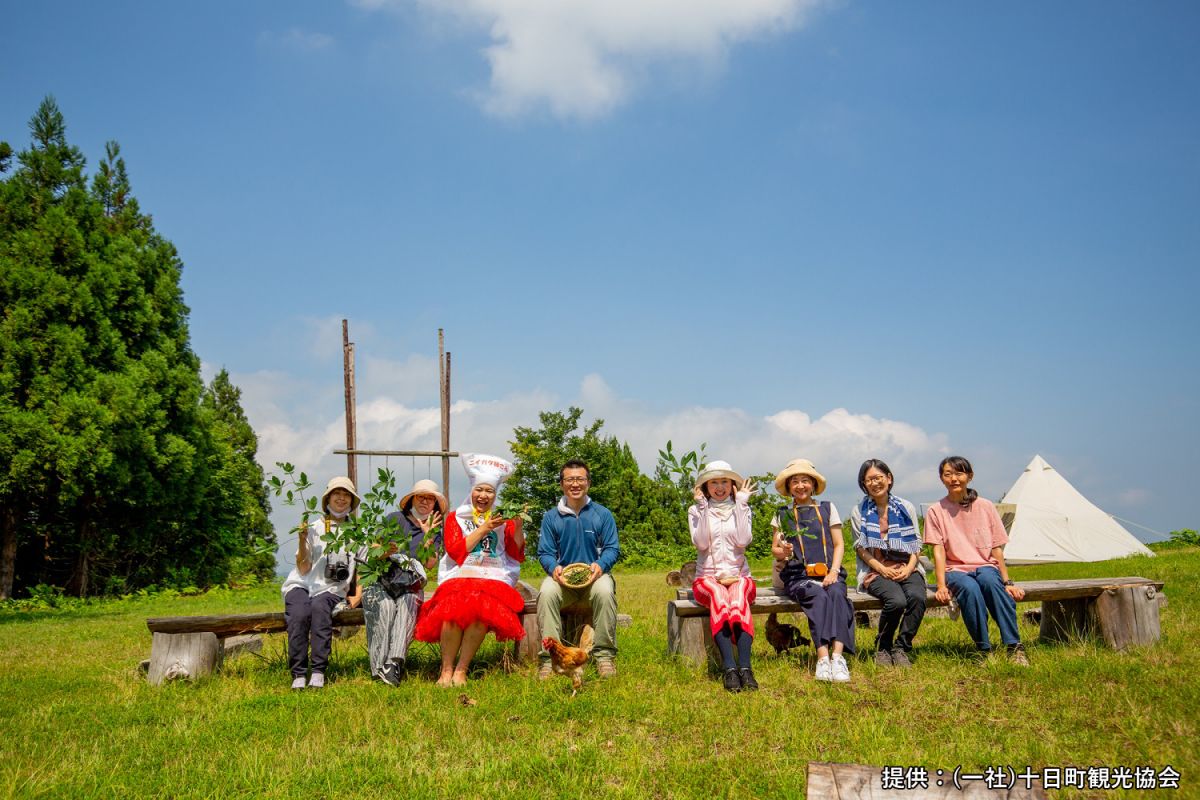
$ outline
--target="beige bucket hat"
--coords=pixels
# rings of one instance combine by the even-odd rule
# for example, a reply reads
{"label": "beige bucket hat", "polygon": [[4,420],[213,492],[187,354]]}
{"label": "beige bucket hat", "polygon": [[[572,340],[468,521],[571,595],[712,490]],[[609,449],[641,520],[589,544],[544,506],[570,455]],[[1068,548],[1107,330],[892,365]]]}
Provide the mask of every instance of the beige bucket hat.
{"label": "beige bucket hat", "polygon": [[792,459],[777,476],[775,480],[775,486],[778,493],[785,497],[791,497],[787,489],[788,481],[793,475],[806,475],[812,478],[816,484],[813,495],[819,495],[825,490],[827,483],[825,478],[808,459]]}
{"label": "beige bucket hat", "polygon": [[711,479],[729,478],[733,483],[736,491],[741,489],[744,483],[743,477],[734,470],[728,462],[721,460],[715,460],[708,463],[696,478],[695,488],[700,488]]}
{"label": "beige bucket hat", "polygon": [[357,493],[354,484],[349,477],[343,476],[338,476],[329,480],[323,493],[321,499],[321,509],[324,513],[328,511],[328,499],[330,494],[336,489],[342,489],[348,492],[352,497],[350,513],[356,512],[361,502],[361,498]]}
{"label": "beige bucket hat", "polygon": [[448,508],[448,500],[439,490],[438,484],[432,480],[428,479],[421,479],[416,482],[409,493],[402,497],[399,503],[399,508],[404,509],[409,502],[417,495],[430,495],[436,498],[437,505],[444,516]]}

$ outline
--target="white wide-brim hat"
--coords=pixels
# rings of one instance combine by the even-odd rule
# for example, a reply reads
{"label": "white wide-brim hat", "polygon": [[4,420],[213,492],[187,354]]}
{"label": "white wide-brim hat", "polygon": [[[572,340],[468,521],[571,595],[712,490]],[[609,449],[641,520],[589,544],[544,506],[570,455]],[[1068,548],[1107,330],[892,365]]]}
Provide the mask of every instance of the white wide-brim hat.
{"label": "white wide-brim hat", "polygon": [[778,474],[775,480],[775,486],[779,494],[785,497],[791,497],[788,488],[788,480],[792,477],[798,475],[806,475],[812,478],[815,483],[814,496],[820,494],[825,490],[827,483],[825,477],[817,471],[812,462],[807,459],[794,459]]}
{"label": "white wide-brim hat", "polygon": [[361,499],[357,493],[354,484],[348,476],[338,476],[329,480],[321,498],[321,508],[323,512],[328,512],[328,499],[330,494],[336,489],[342,489],[348,492],[352,496],[352,500],[350,512],[355,513],[361,502]]}
{"label": "white wide-brim hat", "polygon": [[741,489],[744,483],[743,477],[734,470],[728,462],[721,460],[715,460],[708,463],[696,478],[695,488],[702,488],[709,480],[724,478],[730,479],[733,483],[736,491]]}
{"label": "white wide-brim hat", "polygon": [[409,493],[402,497],[399,503],[399,508],[404,509],[409,502],[417,495],[429,495],[434,497],[443,515],[447,512],[448,506],[448,500],[439,490],[437,483],[429,479],[421,479],[416,482]]}

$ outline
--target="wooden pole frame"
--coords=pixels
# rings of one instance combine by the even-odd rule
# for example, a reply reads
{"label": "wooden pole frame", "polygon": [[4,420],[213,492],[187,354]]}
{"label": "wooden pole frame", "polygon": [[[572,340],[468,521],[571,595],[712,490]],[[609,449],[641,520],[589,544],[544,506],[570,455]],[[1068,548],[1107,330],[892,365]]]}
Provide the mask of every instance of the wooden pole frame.
{"label": "wooden pole frame", "polygon": [[347,462],[347,474],[353,484],[358,487],[355,451],[356,445],[356,397],[354,373],[354,344],[348,340],[348,320],[343,318],[342,323],[343,355],[344,359],[344,382],[346,437]]}

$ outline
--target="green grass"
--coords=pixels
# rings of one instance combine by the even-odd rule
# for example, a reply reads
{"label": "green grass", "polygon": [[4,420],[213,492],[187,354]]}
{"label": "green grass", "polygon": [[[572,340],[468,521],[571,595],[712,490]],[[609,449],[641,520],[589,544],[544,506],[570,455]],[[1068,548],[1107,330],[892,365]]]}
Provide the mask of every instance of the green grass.
{"label": "green grass", "polygon": [[[969,639],[961,622],[930,618],[920,630],[915,669],[889,672],[870,664],[874,631],[860,629],[850,685],[815,684],[809,653],[777,659],[762,640],[755,645],[755,666],[763,691],[730,697],[713,679],[665,656],[665,601],[674,594],[659,572],[617,573],[620,606],[635,622],[619,632],[619,676],[601,683],[591,674],[581,694],[570,698],[566,680],[537,683],[530,667],[505,675],[494,641],[484,645],[473,681],[463,690],[441,690],[432,684],[436,669],[432,652],[416,650],[418,673],[396,690],[368,680],[363,633],[337,643],[325,692],[289,692],[282,636],[267,637],[262,655],[230,659],[222,675],[190,685],[148,686],[136,668],[151,646],[145,617],[282,609],[278,591],[269,587],[185,597],[111,601],[66,611],[0,612],[0,797],[281,797],[368,796],[557,797],[802,797],[809,760],[977,769],[989,766],[1171,766],[1182,774],[1180,797],[1200,795],[1200,758],[1196,753],[1200,665],[1200,607],[1189,587],[1200,570],[1200,548],[1182,548],[1150,557],[1091,564],[1013,568],[1017,579],[1133,575],[1164,579],[1170,603],[1162,614],[1163,639],[1154,647],[1117,654],[1090,640],[1054,645],[1036,643],[1036,629],[1021,623],[1033,666],[1023,671],[998,658],[982,667],[971,665]],[[1084,796],[1117,797],[1119,792],[1093,792]]]}

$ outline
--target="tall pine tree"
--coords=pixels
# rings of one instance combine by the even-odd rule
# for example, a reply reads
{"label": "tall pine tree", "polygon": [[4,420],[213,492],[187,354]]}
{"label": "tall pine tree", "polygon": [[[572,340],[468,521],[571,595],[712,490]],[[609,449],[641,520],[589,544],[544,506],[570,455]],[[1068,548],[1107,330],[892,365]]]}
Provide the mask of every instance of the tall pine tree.
{"label": "tall pine tree", "polygon": [[53,582],[81,595],[165,581],[204,583],[227,578],[232,560],[249,554],[253,517],[246,517],[247,530],[227,542],[223,511],[212,512],[213,486],[246,451],[226,441],[233,429],[216,424],[221,415],[203,407],[199,363],[190,346],[185,305],[179,283],[182,265],[174,246],[158,234],[133,197],[119,148],[111,142],[89,189],[81,152],[67,143],[65,121],[52,97],[46,98],[30,122],[31,143],[0,183],[0,448],[0,596],[11,595],[14,586]]}

